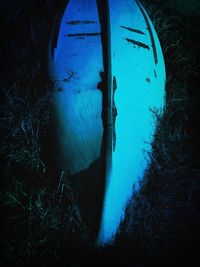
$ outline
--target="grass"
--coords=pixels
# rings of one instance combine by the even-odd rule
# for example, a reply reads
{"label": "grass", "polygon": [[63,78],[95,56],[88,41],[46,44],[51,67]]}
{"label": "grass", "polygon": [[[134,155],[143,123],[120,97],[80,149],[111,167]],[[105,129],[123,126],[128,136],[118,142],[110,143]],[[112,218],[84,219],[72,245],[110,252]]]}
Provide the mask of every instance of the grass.
{"label": "grass", "polygon": [[199,242],[199,226],[200,220],[199,197],[200,186],[199,177],[199,141],[198,116],[200,95],[198,90],[200,58],[199,44],[195,38],[199,33],[199,20],[196,16],[180,13],[165,1],[153,0],[146,0],[142,1],[155,26],[162,45],[167,70],[166,93],[166,105],[164,115],[160,118],[155,112],[155,118],[157,122],[157,131],[154,138],[152,159],[152,163],[141,185],[140,191],[134,193],[127,210],[125,220],[122,224],[117,238],[114,244],[101,249],[96,249],[90,238],[90,233],[81,213],[74,188],[64,173],[58,174],[46,163],[42,145],[47,136],[51,119],[51,95],[59,88],[46,77],[46,57],[49,37],[53,23],[52,19],[64,1],[57,6],[55,1],[21,1],[14,3],[10,1],[1,1],[2,19],[7,28],[2,43],[1,56],[3,64],[1,72],[0,133],[1,185],[1,241],[2,249],[1,264],[5,266],[11,264],[15,265],[46,266],[52,263],[59,266],[63,264],[74,266],[104,265],[109,261],[116,266],[164,266],[169,263],[184,259],[188,266],[192,266],[191,257],[197,260],[197,248],[195,240]]}
{"label": "grass", "polygon": [[[145,177],[141,184],[141,190],[134,194],[127,211],[126,221],[122,224],[121,231],[122,233],[118,241],[122,247],[126,244],[125,248],[128,252],[130,262],[134,263],[136,261],[145,266],[163,266],[171,264],[183,264],[184,261],[191,266],[193,266],[192,260],[199,260],[197,250],[197,246],[200,235],[198,229],[200,223],[199,218],[198,193],[200,189],[199,176],[199,156],[197,136],[199,132],[195,123],[190,114],[197,116],[198,112],[195,107],[199,97],[198,95],[192,95],[198,82],[199,76],[199,44],[194,41],[194,36],[198,31],[195,24],[191,23],[192,18],[181,16],[173,10],[171,10],[163,2],[161,6],[157,6],[159,1],[143,1],[146,8],[155,26],[162,45],[166,66],[167,75],[166,88],[166,105],[164,115],[161,117],[155,114],[157,125],[157,130],[154,138],[152,160],[151,166],[147,172]],[[189,33],[184,31],[186,28],[194,30]],[[197,83],[191,83],[192,79]],[[125,241],[123,236],[126,236]]]}

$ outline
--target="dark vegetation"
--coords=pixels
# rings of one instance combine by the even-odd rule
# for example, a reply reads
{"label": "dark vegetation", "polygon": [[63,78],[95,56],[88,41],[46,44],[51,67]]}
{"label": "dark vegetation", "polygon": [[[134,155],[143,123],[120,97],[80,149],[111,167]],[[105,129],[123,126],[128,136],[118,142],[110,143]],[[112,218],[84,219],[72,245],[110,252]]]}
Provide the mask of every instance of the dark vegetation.
{"label": "dark vegetation", "polygon": [[155,0],[146,0],[142,1],[156,28],[161,42],[165,58],[167,72],[166,95],[166,105],[164,115],[161,119],[155,112],[155,118],[158,124],[153,147],[152,163],[141,185],[141,191],[135,192],[127,210],[127,214],[114,245],[99,249],[96,248],[90,238],[90,232],[80,211],[75,190],[66,175],[62,173],[56,174],[52,164],[46,164],[46,154],[50,154],[50,150],[44,153],[45,143],[50,126],[52,93],[58,89],[54,83],[48,79],[46,58],[50,33],[57,13],[65,1],[36,0],[22,1],[3,0],[0,2],[1,22],[2,27],[0,56],[1,60],[0,125],[1,203],[1,254],[0,261],[3,266],[14,265],[47,266],[51,264],[55,266],[103,266],[110,262],[115,266],[166,266],[173,264],[179,266],[197,266],[199,261],[200,223],[200,179],[199,124],[200,94],[199,90],[200,76],[200,47],[198,41],[200,34],[200,19],[197,10],[176,8],[175,2]]}

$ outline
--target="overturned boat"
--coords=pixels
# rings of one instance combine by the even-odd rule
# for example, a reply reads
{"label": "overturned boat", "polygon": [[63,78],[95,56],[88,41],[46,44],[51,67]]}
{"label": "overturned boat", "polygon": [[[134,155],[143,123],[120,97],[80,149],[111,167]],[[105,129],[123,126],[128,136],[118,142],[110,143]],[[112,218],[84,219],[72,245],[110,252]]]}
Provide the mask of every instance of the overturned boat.
{"label": "overturned boat", "polygon": [[151,145],[156,127],[153,109],[162,114],[165,101],[165,67],[161,47],[156,32],[150,19],[140,2],[135,0],[69,0],[58,25],[58,31],[54,36],[49,55],[49,68],[50,74],[57,83],[60,89],[54,96],[53,105],[56,122],[57,149],[56,156],[59,169],[69,174],[76,185],[80,195],[81,203],[85,208],[88,218],[95,216],[97,221],[96,234],[98,243],[102,245],[113,240],[120,223],[124,216],[124,211],[134,186],[137,188],[149,164]]}

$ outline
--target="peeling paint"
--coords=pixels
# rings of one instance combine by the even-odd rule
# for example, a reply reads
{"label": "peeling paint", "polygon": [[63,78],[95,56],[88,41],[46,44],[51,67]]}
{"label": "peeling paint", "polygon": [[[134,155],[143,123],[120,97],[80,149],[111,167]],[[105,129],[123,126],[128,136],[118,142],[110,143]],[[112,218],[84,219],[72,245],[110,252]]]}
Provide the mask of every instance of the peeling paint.
{"label": "peeling paint", "polygon": [[142,47],[142,48],[150,50],[149,46],[141,42],[136,41],[132,39],[126,38],[126,40],[129,44],[130,43],[134,45],[137,45],[138,47]]}
{"label": "peeling paint", "polygon": [[87,20],[83,21],[79,20],[73,20],[75,21],[71,21],[65,22],[69,25],[73,25],[88,24],[95,24],[98,22],[96,21]]}
{"label": "peeling paint", "polygon": [[145,35],[145,33],[143,31],[129,27],[124,26],[120,26],[120,27],[129,31],[143,35]]}
{"label": "peeling paint", "polygon": [[117,83],[115,75],[113,78],[113,103],[112,107],[113,111],[112,109],[113,121],[113,151],[115,151],[116,143],[116,131],[115,126],[117,114],[118,114],[117,109],[115,102],[114,95],[115,97],[115,92],[117,89]]}
{"label": "peeling paint", "polygon": [[63,35],[66,37],[85,37],[98,36],[101,34],[99,33],[74,33],[76,34],[71,34]]}

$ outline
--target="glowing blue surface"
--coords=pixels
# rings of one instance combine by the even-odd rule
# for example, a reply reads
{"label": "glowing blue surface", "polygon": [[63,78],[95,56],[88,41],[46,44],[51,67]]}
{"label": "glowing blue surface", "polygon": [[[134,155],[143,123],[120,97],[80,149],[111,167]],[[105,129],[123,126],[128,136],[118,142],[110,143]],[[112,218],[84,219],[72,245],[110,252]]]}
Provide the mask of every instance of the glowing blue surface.
{"label": "glowing blue surface", "polygon": [[[158,62],[155,58],[155,52],[152,47],[152,39],[147,28],[147,22],[144,18],[145,11],[133,0],[109,0],[110,8],[111,50],[111,58],[112,76],[116,78],[117,86],[114,98],[118,113],[115,126],[116,132],[116,147],[112,155],[112,170],[109,177],[106,177],[106,187],[100,232],[99,233],[98,243],[103,244],[112,241],[124,216],[124,210],[131,195],[133,186],[138,187],[138,182],[142,178],[149,163],[150,144],[155,130],[154,117],[150,109],[155,108],[161,111],[164,105],[165,91],[165,67],[161,49],[157,35],[147,15],[155,44]],[[103,132],[103,128],[101,115],[102,111],[102,92],[96,88],[100,78],[99,74],[103,69],[102,45],[100,35],[91,35],[82,39],[81,36],[71,36],[77,33],[101,33],[97,9],[95,0],[70,0],[63,16],[58,36],[57,46],[54,52],[51,71],[55,78],[60,81],[59,84],[63,91],[56,94],[54,98],[54,104],[57,122],[60,157],[60,167],[65,171],[69,170],[73,174],[85,169],[100,156],[100,151]],[[72,78],[67,82],[62,81],[72,73]],[[137,42],[144,43],[146,48],[139,46]],[[127,40],[136,40],[135,45]],[[83,21],[91,23],[77,23],[77,21]],[[134,28],[136,31],[129,30]]]}
{"label": "glowing blue surface", "polygon": [[[57,118],[57,125],[59,148],[59,164],[61,168],[73,174],[88,168],[92,162],[98,159],[100,155],[101,144],[103,132],[103,127],[101,118],[102,108],[102,95],[101,91],[97,89],[97,85],[100,81],[100,72],[103,71],[103,63],[101,41],[101,35],[85,37],[79,34],[87,34],[100,33],[101,30],[98,17],[98,13],[95,0],[72,0],[68,4],[62,19],[58,37],[57,47],[54,50],[53,63],[51,67],[54,78],[60,81],[59,84],[63,91],[58,93],[54,98],[55,111]],[[62,82],[62,80],[69,77],[72,72],[74,74],[68,82]]]}
{"label": "glowing blue surface", "polygon": [[[138,182],[143,176],[145,170],[149,163],[149,158],[148,153],[152,151],[150,145],[155,130],[154,117],[150,109],[155,108],[161,111],[164,104],[165,88],[165,69],[163,57],[158,38],[151,22],[150,23],[153,32],[158,58],[158,62],[156,65],[153,53],[152,44],[145,20],[136,2],[132,0],[122,1],[124,0],[110,0],[111,39],[112,63],[112,74],[116,77],[117,85],[117,89],[115,93],[115,102],[118,113],[116,120],[116,147],[113,153],[112,164],[112,170],[109,178],[107,176],[107,182],[101,228],[99,236],[99,243],[103,244],[111,241],[115,234],[121,221],[124,216],[124,210],[129,198],[131,197],[133,185],[138,186]],[[140,47],[127,42],[126,38],[138,41],[148,45],[150,49]],[[123,26],[140,30],[145,34],[139,34],[120,27]]]}

